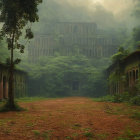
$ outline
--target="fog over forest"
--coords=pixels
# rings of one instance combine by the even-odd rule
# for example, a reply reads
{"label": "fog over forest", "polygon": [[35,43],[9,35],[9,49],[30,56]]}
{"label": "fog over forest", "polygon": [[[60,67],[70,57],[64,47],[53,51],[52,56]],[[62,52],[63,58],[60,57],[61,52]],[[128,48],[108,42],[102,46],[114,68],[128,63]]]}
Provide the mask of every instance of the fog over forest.
{"label": "fog over forest", "polygon": [[134,11],[133,11],[136,6],[137,0],[85,0],[60,0],[44,0],[42,4],[40,5],[39,10],[40,20],[38,24],[37,22],[34,30],[38,32],[42,32],[45,30],[46,22],[56,22],[61,21],[61,22],[65,21],[72,22],[93,22],[97,23],[97,25],[104,29],[109,28],[126,28],[131,29],[135,26],[136,26],[138,22],[135,18],[133,14]]}
{"label": "fog over forest", "polygon": [[[27,41],[24,54],[21,55],[18,51],[15,51],[15,57],[21,58],[21,63],[16,67],[27,72],[29,76],[28,81],[29,96],[44,96],[48,97],[67,96],[100,96],[108,94],[108,84],[106,72],[107,68],[113,63],[134,51],[135,51],[139,43],[140,30],[139,27],[139,12],[139,8],[140,0],[45,0],[38,6],[39,21],[31,25],[35,38],[29,42]],[[6,42],[1,42],[1,46],[2,46],[0,54],[1,61],[4,62],[9,55],[9,53],[6,47]],[[26,39],[22,38],[22,43],[26,42]]]}
{"label": "fog over forest", "polygon": [[[75,0],[44,0],[42,4],[39,7],[39,22],[32,25],[33,30],[35,35],[35,40],[37,41],[36,35],[42,37],[42,45],[36,45],[41,41],[36,42],[35,45],[29,45],[30,52],[26,51],[22,62],[20,66],[29,73],[31,79],[30,83],[29,90],[32,91],[31,95],[36,95],[36,97],[39,92],[39,95],[52,97],[59,96],[99,96],[107,94],[107,79],[105,71],[106,71],[107,67],[120,57],[115,54],[120,47],[121,46],[128,50],[126,51],[132,52],[136,44],[132,37],[133,29],[139,25],[139,20],[136,16],[136,11],[139,1],[137,0]],[[73,34],[75,31],[66,32],[67,28],[69,28],[66,23],[73,23],[73,30],[75,30],[75,26],[81,26],[84,30],[88,27],[81,25],[77,25],[74,23],[96,23],[97,27],[97,36],[103,35],[104,37],[99,40],[95,40],[95,42],[100,42],[94,46],[87,44],[81,44],[75,43],[72,39],[69,43],[68,39],[76,38],[77,42],[80,37],[83,41],[91,35],[93,41],[94,39],[94,33],[92,34],[86,35],[86,32],[81,34],[81,36],[78,34]],[[47,42],[43,47],[43,42],[47,41],[47,37],[51,43],[57,42],[55,48],[53,44],[47,45]],[[113,44],[102,44],[102,39],[107,41],[110,40]],[[57,33],[54,23],[60,23],[60,26],[57,28],[60,32]],[[71,50],[72,53],[74,48],[75,53],[71,55],[67,55],[67,50]],[[87,57],[91,52],[93,56],[91,60]],[[64,34],[60,31],[61,28],[65,29]],[[59,51],[53,52],[58,46]],[[34,63],[35,59],[39,59],[37,63]],[[78,54],[79,50],[85,53]],[[45,35],[46,39],[39,35]],[[82,50],[82,45],[83,47],[86,50]],[[61,23],[65,24],[65,28]],[[59,42],[63,42],[62,44],[57,43]],[[100,46],[103,48],[100,51]],[[111,57],[114,53],[114,58]],[[35,88],[37,84],[39,87]],[[31,60],[30,64],[27,63]],[[33,60],[31,59],[33,54]],[[104,54],[108,53],[109,55]],[[90,25],[88,25],[90,29]]]}
{"label": "fog over forest", "polygon": [[140,140],[140,0],[0,0],[0,92],[0,140]]}

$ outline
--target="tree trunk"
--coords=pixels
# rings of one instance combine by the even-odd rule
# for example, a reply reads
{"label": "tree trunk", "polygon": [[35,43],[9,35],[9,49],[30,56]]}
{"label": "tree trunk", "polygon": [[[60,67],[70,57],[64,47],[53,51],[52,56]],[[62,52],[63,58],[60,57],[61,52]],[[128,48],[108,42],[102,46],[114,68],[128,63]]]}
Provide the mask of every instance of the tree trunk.
{"label": "tree trunk", "polygon": [[13,69],[13,65],[11,65],[9,71],[9,76],[10,74],[9,79],[9,104],[12,109],[14,106],[14,85],[13,81],[14,83]]}
{"label": "tree trunk", "polygon": [[14,32],[13,34],[11,46],[11,53],[10,51],[11,55],[11,59],[10,57],[11,63],[10,61],[9,75],[9,101],[8,99],[9,103],[9,107],[11,108],[14,108],[15,107],[14,98],[14,64],[13,60],[15,59],[13,59],[14,53]]}

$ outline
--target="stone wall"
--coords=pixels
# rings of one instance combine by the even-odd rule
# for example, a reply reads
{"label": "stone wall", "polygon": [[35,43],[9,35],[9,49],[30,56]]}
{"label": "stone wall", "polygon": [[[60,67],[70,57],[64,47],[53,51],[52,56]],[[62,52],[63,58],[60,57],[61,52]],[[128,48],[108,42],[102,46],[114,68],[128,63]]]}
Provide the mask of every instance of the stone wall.
{"label": "stone wall", "polygon": [[136,51],[129,55],[121,61],[119,65],[115,64],[113,68],[110,66],[111,70],[112,69],[109,75],[109,90],[110,94],[121,94],[125,92],[128,92],[132,94],[137,94],[136,91],[137,89],[136,84],[139,82],[140,78],[140,51]]}
{"label": "stone wall", "polygon": [[[25,73],[24,73],[20,71],[16,70],[14,73],[14,92],[16,97],[20,97],[25,96],[26,92],[27,92],[26,89],[26,82]],[[9,75],[8,68],[5,68],[7,67],[1,65],[0,68],[0,100],[7,99],[8,99],[9,79]]]}

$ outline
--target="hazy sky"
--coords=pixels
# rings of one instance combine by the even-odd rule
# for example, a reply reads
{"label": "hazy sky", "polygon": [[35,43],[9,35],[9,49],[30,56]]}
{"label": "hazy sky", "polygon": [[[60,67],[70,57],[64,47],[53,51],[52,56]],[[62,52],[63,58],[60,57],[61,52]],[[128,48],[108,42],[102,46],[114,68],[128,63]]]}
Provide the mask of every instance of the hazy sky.
{"label": "hazy sky", "polygon": [[132,0],[89,0],[91,1],[93,1],[91,2],[95,4],[96,2],[96,4],[99,3],[107,10],[111,11],[113,14],[118,14],[122,12],[123,11],[128,10],[126,9],[131,9],[134,5],[134,1]]}
{"label": "hazy sky", "polygon": [[103,28],[107,28],[109,27],[113,28],[121,26],[124,27],[132,28],[136,25],[137,21],[135,19],[132,15],[135,3],[136,0],[43,0],[43,2],[40,6],[39,9],[40,23],[43,25],[40,25],[41,30],[44,30],[45,23],[51,21],[65,21],[78,22],[76,21],[83,22],[94,22],[103,27]]}
{"label": "hazy sky", "polygon": [[99,5],[103,6],[106,10],[110,11],[115,15],[120,14],[120,13],[129,9],[130,11],[133,8],[134,4],[134,0],[54,0],[57,2],[63,4],[69,4],[75,6],[81,6],[86,7],[90,10],[94,10],[97,5]]}

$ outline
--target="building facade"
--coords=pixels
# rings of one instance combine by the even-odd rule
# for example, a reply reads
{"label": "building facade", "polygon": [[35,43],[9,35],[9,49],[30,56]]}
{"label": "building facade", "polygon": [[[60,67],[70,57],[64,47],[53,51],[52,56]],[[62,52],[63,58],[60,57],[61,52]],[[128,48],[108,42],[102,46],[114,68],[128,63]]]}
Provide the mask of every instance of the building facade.
{"label": "building facade", "polygon": [[29,56],[29,61],[32,62],[36,62],[39,57],[44,56],[53,56],[57,54],[57,53],[63,56],[80,55],[84,55],[90,58],[101,57],[108,57],[115,53],[117,49],[118,45],[118,43],[115,37],[111,36],[110,36],[105,32],[102,30],[98,29],[97,25],[94,23],[75,23],[65,22],[61,22],[59,23],[54,23],[53,25],[53,29],[48,33],[50,34],[39,35],[35,35],[35,36],[34,40],[30,43],[28,52]]}
{"label": "building facade", "polygon": [[110,94],[121,94],[125,92],[128,92],[132,94],[138,94],[136,93],[137,87],[138,82],[139,84],[140,76],[140,51],[135,51],[119,62],[117,63],[115,63],[109,67],[107,71],[108,71],[109,79],[109,88]]}
{"label": "building facade", "polygon": [[[14,92],[16,97],[21,97],[26,95],[26,73],[22,71],[18,70],[15,70],[14,73]],[[8,99],[9,85],[9,74],[8,67],[3,64],[0,64],[0,100],[7,99]]]}

